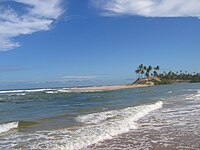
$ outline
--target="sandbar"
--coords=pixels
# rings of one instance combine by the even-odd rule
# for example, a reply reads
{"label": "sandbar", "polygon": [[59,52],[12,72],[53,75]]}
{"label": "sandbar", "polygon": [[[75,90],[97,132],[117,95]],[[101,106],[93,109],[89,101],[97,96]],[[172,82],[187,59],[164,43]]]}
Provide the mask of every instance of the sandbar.
{"label": "sandbar", "polygon": [[97,86],[85,87],[81,87],[71,88],[67,89],[70,90],[72,92],[88,92],[103,91],[108,91],[112,90],[127,89],[132,88],[147,87],[151,85],[141,84],[122,84],[124,85],[120,85],[104,86]]}

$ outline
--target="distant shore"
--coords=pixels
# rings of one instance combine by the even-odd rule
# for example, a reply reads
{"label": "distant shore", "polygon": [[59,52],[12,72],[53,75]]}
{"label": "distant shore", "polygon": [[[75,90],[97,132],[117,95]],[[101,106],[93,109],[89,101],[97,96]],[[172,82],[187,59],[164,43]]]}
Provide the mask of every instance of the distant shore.
{"label": "distant shore", "polygon": [[112,90],[127,89],[132,88],[147,87],[151,85],[143,84],[124,84],[122,85],[103,86],[96,86],[86,87],[70,88],[71,89],[67,88],[65,88],[73,92],[81,92],[79,91],[84,92],[88,92],[103,91],[108,91]]}

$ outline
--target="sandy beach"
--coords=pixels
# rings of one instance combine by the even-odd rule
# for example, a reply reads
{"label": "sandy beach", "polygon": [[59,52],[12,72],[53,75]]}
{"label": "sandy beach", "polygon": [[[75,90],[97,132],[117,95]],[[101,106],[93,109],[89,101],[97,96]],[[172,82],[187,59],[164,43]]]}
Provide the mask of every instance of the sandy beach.
{"label": "sandy beach", "polygon": [[122,89],[135,88],[144,87],[148,87],[149,85],[133,84],[132,85],[124,84],[125,85],[120,85],[104,86],[95,86],[87,87],[73,88],[67,89],[73,92],[81,92],[79,91],[84,92],[89,92],[100,91],[104,91],[117,90]]}

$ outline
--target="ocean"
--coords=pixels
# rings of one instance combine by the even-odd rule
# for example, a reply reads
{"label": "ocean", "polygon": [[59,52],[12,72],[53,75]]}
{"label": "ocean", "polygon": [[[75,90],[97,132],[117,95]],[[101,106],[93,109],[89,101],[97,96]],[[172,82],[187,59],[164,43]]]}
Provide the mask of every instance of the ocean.
{"label": "ocean", "polygon": [[16,149],[25,150],[29,149],[42,150],[97,150],[128,150],[133,149],[137,150],[178,149],[189,149],[196,150],[200,149],[200,84],[195,84],[185,83],[183,84],[176,84],[137,88],[108,91],[85,92],[79,91],[73,92],[68,89],[59,88],[55,89],[12,90],[8,91],[0,91],[0,150],[12,150]]}

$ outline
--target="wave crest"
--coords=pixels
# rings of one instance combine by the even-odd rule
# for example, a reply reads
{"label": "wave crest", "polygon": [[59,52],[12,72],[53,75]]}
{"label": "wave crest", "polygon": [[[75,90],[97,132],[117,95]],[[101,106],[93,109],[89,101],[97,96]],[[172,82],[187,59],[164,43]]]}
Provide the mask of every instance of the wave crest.
{"label": "wave crest", "polygon": [[12,122],[8,123],[0,124],[0,133],[7,132],[13,129],[14,129],[18,128],[19,122]]}
{"label": "wave crest", "polygon": [[96,113],[80,116],[76,118],[76,121],[81,122],[87,124],[96,124],[106,120],[109,120],[117,117],[118,118],[122,118],[122,119],[126,117],[131,117],[132,119],[132,120],[136,121],[140,118],[148,114],[149,112],[159,108],[162,107],[163,103],[162,101],[158,101],[157,103],[153,104],[146,105],[142,105],[134,107],[129,107],[124,109],[118,110],[109,111],[105,112]]}
{"label": "wave crest", "polygon": [[[83,123],[83,125],[62,130],[50,131],[39,131],[35,133],[26,135],[17,134],[14,141],[21,141],[20,145],[23,144],[26,149],[43,149],[43,145],[48,149],[55,149],[76,150],[86,148],[90,145],[109,139],[111,139],[116,136],[120,134],[128,132],[132,129],[137,129],[138,126],[136,121],[141,118],[145,116],[151,112],[162,107],[163,103],[162,101],[155,102],[157,103],[146,105],[142,105],[134,107],[130,107],[123,109],[97,113],[90,114],[77,117],[76,120]],[[4,141],[3,145],[6,149],[8,144],[12,143],[13,139],[9,141],[10,137]],[[26,143],[31,141],[31,145],[27,145]],[[37,139],[34,141],[31,139]],[[15,143],[17,147],[18,144]],[[26,138],[23,137],[26,136]]]}

